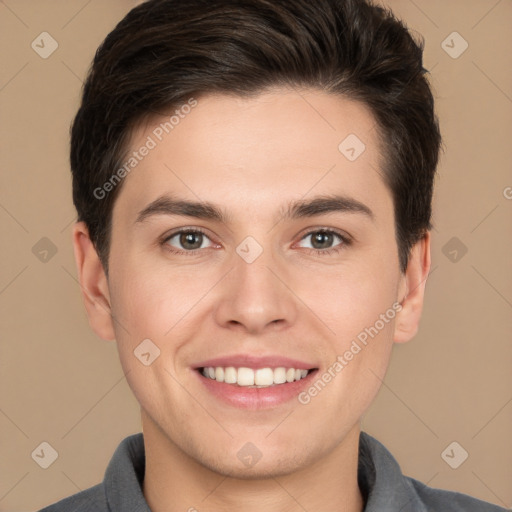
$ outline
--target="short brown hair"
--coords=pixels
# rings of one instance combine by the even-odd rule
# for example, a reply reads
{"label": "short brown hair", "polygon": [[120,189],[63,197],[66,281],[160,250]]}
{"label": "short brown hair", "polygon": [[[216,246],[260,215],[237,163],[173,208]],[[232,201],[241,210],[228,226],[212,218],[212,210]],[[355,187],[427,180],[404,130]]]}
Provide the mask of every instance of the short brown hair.
{"label": "short brown hair", "polygon": [[246,97],[276,86],[312,87],[364,103],[374,113],[382,143],[384,162],[383,177],[393,196],[400,269],[405,272],[411,247],[431,228],[431,207],[434,177],[442,143],[431,90],[422,63],[424,41],[415,41],[404,24],[387,9],[375,5],[368,0],[198,0],[150,0],[132,9],[107,37],[98,49],[84,85],[81,105],[72,125],[70,158],[73,177],[73,199],[80,221],[84,221],[107,274],[113,206],[122,182],[99,200],[95,193],[122,164],[131,132],[147,117],[177,107],[191,98],[211,93],[226,93]]}

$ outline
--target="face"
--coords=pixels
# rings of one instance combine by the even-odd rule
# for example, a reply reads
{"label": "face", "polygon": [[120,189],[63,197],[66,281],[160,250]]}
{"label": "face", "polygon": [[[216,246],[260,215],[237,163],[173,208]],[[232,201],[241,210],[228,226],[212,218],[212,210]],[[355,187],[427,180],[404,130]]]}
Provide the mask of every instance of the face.
{"label": "face", "polygon": [[[194,107],[182,110],[179,120],[167,134],[161,126],[168,118],[155,119],[137,130],[131,140],[131,151],[153,145],[126,177],[114,208],[106,303],[113,316],[111,331],[90,313],[91,323],[101,337],[116,339],[123,369],[143,411],[144,426],[199,463],[223,474],[252,477],[293,472],[335,452],[345,438],[358,427],[359,420],[375,397],[385,373],[394,339],[399,340],[398,325],[407,323],[406,311],[398,305],[408,290],[407,276],[399,271],[392,198],[379,172],[383,165],[374,118],[364,105],[323,92],[276,90],[248,99],[220,95],[198,98]],[[239,464],[242,456],[262,457],[254,466]]]}

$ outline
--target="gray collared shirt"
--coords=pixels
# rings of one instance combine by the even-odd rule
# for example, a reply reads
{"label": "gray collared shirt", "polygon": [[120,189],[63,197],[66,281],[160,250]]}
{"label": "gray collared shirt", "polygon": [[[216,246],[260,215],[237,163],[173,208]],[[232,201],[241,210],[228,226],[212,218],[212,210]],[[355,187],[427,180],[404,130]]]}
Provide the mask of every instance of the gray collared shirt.
{"label": "gray collared shirt", "polygon": [[[506,512],[507,509],[490,504],[461,493],[432,488],[425,485],[419,481],[403,475],[399,465],[389,451],[377,440],[365,432],[360,432],[358,482],[365,501],[364,512]],[[139,433],[125,438],[117,448],[106,470],[103,482],[41,510],[40,512],[151,512],[142,492],[142,485],[145,469],[145,455],[143,434]]]}

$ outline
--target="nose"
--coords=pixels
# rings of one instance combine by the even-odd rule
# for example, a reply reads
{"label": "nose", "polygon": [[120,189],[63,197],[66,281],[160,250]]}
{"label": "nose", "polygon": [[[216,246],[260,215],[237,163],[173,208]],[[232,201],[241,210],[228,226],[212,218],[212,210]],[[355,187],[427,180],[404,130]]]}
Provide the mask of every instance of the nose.
{"label": "nose", "polygon": [[269,251],[264,251],[256,260],[249,264],[236,254],[234,258],[234,267],[224,280],[215,311],[215,321],[224,328],[237,329],[253,335],[269,330],[280,330],[285,329],[294,323],[297,317],[297,300],[290,288],[285,270],[275,264]]}

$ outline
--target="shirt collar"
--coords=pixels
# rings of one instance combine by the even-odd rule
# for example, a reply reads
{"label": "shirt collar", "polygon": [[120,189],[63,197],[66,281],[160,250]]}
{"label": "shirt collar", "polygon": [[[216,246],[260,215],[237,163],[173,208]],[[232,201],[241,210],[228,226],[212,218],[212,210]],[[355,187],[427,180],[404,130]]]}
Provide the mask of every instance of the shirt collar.
{"label": "shirt collar", "polygon": [[142,492],[142,487],[145,470],[145,452],[142,432],[125,438],[118,446],[105,472],[104,485],[105,492],[109,508],[113,512],[151,512]]}
{"label": "shirt collar", "polygon": [[404,476],[398,463],[389,451],[377,440],[365,432],[361,432],[359,447],[358,482],[365,499],[366,506],[363,512],[429,512],[419,498],[409,479]]}
{"label": "shirt collar", "polygon": [[[360,432],[358,468],[358,483],[365,501],[364,512],[427,512],[425,505],[420,502],[409,480],[404,477],[397,462],[388,450],[377,440],[365,432]],[[142,486],[145,469],[145,455],[143,433],[138,433],[124,439],[117,448],[106,470],[105,477],[103,482],[106,496],[110,509],[114,512],[151,512],[142,492]]]}

